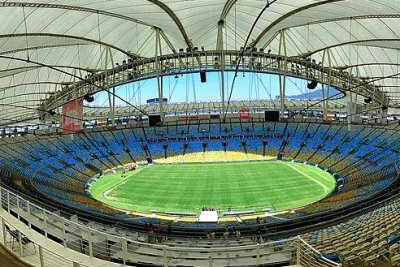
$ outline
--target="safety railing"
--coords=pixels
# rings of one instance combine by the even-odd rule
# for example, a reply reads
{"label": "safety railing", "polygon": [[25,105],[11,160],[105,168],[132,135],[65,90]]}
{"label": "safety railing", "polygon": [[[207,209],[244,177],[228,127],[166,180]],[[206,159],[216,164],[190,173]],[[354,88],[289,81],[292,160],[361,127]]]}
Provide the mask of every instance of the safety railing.
{"label": "safety railing", "polygon": [[[99,224],[92,222],[86,225],[79,221],[75,215],[68,219],[61,216],[56,212],[50,212],[26,200],[4,188],[0,187],[2,213],[1,220],[0,242],[18,258],[35,266],[70,266],[74,267],[87,266],[96,266],[92,260],[109,261],[110,266],[122,266],[142,263],[163,266],[191,265],[206,266],[251,265],[258,266],[272,263],[305,264],[302,266],[311,266],[307,263],[313,262],[313,266],[341,266],[324,258],[324,257],[300,238],[296,238],[274,242],[265,242],[261,239],[255,241],[250,239],[224,237],[212,240],[208,239],[200,239],[174,240],[161,235],[145,235],[135,232]],[[37,239],[28,235],[34,231],[35,235],[44,240],[44,244],[55,244],[47,247],[33,241]],[[76,257],[76,253],[85,254],[86,256]]]}

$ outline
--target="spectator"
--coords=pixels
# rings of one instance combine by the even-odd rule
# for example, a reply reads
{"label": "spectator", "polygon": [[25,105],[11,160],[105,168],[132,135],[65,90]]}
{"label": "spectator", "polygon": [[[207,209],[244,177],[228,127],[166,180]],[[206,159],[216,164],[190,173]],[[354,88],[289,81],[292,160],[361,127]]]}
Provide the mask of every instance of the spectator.
{"label": "spectator", "polygon": [[239,237],[237,238],[241,237],[241,235],[240,230],[236,230],[236,237]]}
{"label": "spectator", "polygon": [[235,227],[232,227],[231,230],[232,235],[235,236],[237,231]]}
{"label": "spectator", "polygon": [[216,235],[214,231],[212,231],[211,234],[211,238],[214,239],[215,239],[215,237]]}

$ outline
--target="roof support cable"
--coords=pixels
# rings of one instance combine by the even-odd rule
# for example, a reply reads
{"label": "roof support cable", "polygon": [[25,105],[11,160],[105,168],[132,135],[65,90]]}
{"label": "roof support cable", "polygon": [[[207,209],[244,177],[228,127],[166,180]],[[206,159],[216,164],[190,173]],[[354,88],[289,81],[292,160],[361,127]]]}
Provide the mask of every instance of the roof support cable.
{"label": "roof support cable", "polygon": [[310,45],[310,25],[307,25],[307,43],[306,41],[307,45],[307,52],[311,51],[310,50],[309,43]]}
{"label": "roof support cable", "polygon": [[[350,19],[349,22],[349,42],[351,45],[352,39],[352,19]],[[349,66],[353,65],[351,64],[352,56],[352,47],[353,46],[349,45],[348,58],[349,62],[348,60]],[[350,80],[348,80],[348,82],[347,86],[350,86]]]}
{"label": "roof support cable", "polygon": [[[97,14],[97,24],[98,38],[99,44],[100,42],[99,48],[100,62],[100,66],[103,66],[104,61],[103,60],[103,56],[101,40],[101,36],[100,21],[100,15],[98,11]],[[108,66],[104,65],[104,69],[108,68],[106,67]],[[111,53],[110,52],[110,57],[112,57]],[[104,63],[107,64],[107,61]],[[107,56],[107,52],[106,50],[106,54]]]}
{"label": "roof support cable", "polygon": [[25,34],[26,50],[27,55],[27,59],[28,63],[30,61],[29,48],[28,35],[28,31],[26,19],[27,19],[26,16],[25,11],[25,7],[23,4],[22,8],[23,12],[23,18]]}
{"label": "roof support cable", "polygon": [[243,58],[246,47],[248,44],[251,35],[256,25],[266,10],[273,4],[279,0],[267,0],[266,4],[263,8],[258,15],[251,28],[247,36],[244,44],[240,52],[238,60],[237,60],[234,74],[230,90],[228,99],[223,118],[223,121],[225,121],[228,109],[229,109],[230,104],[234,87],[237,76],[239,69],[240,64]]}
{"label": "roof support cable", "polygon": [[175,80],[175,83],[172,89],[172,90],[169,91],[169,99],[173,99],[172,98],[174,95],[175,89],[176,89],[179,78],[179,76],[177,75],[174,80]]}
{"label": "roof support cable", "polygon": [[186,97],[186,103],[189,103],[190,96],[189,85],[189,75],[186,75],[185,83]]}
{"label": "roof support cable", "polygon": [[235,21],[234,29],[235,33],[234,38],[235,36],[235,51],[237,51],[237,5],[235,2],[235,7],[234,11]]}
{"label": "roof support cable", "polygon": [[194,99],[194,102],[197,103],[196,89],[195,84],[195,79],[193,73],[191,75],[192,83],[192,87]]}

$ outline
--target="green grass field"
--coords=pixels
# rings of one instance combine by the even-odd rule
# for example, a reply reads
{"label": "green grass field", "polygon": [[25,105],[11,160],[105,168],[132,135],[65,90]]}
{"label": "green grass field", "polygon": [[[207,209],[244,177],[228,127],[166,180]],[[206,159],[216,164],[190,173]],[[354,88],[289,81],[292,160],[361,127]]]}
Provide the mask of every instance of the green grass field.
{"label": "green grass field", "polygon": [[234,210],[254,209],[258,211],[267,208],[282,210],[287,210],[315,202],[329,195],[335,189],[335,181],[331,175],[313,166],[296,163],[272,161],[264,161],[262,162],[212,163],[200,164],[179,164],[142,166],[136,171],[127,172],[125,177],[121,177],[121,171],[103,176],[91,185],[90,192],[94,198],[119,209],[148,212],[154,210],[161,212],[169,211],[198,213],[203,206],[226,210],[230,208]]}

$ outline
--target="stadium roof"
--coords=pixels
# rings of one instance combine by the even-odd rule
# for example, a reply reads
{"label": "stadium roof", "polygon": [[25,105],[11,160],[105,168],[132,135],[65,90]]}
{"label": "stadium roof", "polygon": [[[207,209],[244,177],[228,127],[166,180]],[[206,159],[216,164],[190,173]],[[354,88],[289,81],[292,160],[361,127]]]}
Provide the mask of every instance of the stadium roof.
{"label": "stadium roof", "polygon": [[[160,30],[163,41],[161,47],[163,54],[170,54],[176,49],[190,47],[203,47],[207,50],[215,50],[223,33],[223,47],[228,50],[239,50],[250,33],[250,45],[260,48],[271,49],[272,53],[279,53],[280,31],[285,31],[287,53],[289,57],[299,57],[310,56],[317,61],[321,61],[325,50],[329,48],[333,67],[353,73],[357,76],[375,80],[374,84],[382,86],[391,98],[391,107],[400,103],[399,76],[400,20],[400,0],[269,0],[269,6],[261,15],[253,30],[251,28],[257,17],[267,4],[267,0],[198,0],[194,1],[160,0],[109,0],[105,1],[83,0],[33,0],[29,1],[4,1],[0,3],[0,15],[3,19],[0,27],[0,124],[9,123],[37,118],[37,107],[45,99],[68,84],[90,72],[99,72],[113,65],[104,58],[110,51],[115,62],[120,62],[130,56],[149,58],[155,55],[156,29]],[[217,30],[223,21],[223,31]]]}

